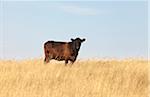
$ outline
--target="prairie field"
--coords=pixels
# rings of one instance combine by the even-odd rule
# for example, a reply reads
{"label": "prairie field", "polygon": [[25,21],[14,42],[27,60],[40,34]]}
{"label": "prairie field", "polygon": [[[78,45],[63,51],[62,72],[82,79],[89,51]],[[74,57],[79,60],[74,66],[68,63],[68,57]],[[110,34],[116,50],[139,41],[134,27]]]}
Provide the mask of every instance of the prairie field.
{"label": "prairie field", "polygon": [[93,59],[81,60],[77,60],[73,65],[69,64],[65,66],[64,62],[51,61],[50,63],[46,64],[43,63],[43,59],[37,59],[19,60],[21,61],[15,60],[0,60],[0,97],[148,97],[148,92],[149,92],[148,88],[149,84],[148,77],[148,61],[144,59],[132,59],[123,59],[122,60],[116,59]]}

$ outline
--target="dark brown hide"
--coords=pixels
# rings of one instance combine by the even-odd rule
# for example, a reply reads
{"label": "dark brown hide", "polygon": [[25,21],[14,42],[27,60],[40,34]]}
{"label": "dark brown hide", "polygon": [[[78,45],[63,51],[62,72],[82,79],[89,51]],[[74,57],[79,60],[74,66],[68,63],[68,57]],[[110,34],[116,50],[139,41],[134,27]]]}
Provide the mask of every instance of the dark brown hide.
{"label": "dark brown hide", "polygon": [[84,39],[77,38],[75,39],[71,39],[71,42],[63,42],[47,41],[44,45],[44,49],[45,57],[44,62],[47,63],[52,59],[54,59],[60,61],[65,60],[65,64],[67,64],[69,60],[70,61],[73,63],[74,63],[77,57],[80,47],[82,42],[86,40]]}

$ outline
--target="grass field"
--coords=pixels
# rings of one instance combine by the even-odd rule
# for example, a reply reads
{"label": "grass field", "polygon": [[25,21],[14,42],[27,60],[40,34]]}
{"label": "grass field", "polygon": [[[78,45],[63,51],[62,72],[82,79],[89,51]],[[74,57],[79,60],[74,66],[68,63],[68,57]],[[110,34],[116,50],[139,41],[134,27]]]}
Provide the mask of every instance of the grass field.
{"label": "grass field", "polygon": [[43,64],[43,60],[41,59],[32,59],[30,60],[24,60],[20,61],[10,60],[5,61],[3,60],[0,61],[0,97],[148,97],[148,63],[146,60],[140,59],[127,59],[121,60],[113,59],[107,59],[109,60],[104,59],[94,60],[95,59],[85,60],[79,60],[75,62],[71,67],[71,63],[67,66],[64,65],[64,62],[58,62],[52,61],[51,63],[47,64]]}

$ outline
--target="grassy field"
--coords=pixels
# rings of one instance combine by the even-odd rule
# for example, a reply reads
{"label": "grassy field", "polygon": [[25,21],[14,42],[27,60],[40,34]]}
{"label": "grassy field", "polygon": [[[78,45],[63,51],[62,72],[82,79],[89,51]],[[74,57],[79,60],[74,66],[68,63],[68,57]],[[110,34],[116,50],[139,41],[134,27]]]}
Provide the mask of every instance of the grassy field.
{"label": "grassy field", "polygon": [[129,59],[119,60],[115,59],[113,60],[107,59],[109,60],[104,59],[94,60],[95,59],[85,60],[79,60],[74,63],[71,67],[71,63],[67,66],[64,65],[64,62],[58,62],[52,61],[51,63],[47,64],[43,64],[43,60],[41,59],[33,59],[29,60],[24,60],[20,61],[10,60],[5,61],[3,60],[0,61],[0,97],[148,97],[148,63],[146,60],[138,59]]}

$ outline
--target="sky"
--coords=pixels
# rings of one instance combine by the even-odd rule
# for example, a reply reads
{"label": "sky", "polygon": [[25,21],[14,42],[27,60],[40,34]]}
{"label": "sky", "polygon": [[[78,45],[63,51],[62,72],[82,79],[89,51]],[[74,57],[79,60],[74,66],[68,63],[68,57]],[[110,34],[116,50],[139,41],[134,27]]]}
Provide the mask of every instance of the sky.
{"label": "sky", "polygon": [[148,4],[146,0],[140,1],[136,1],[77,1],[38,1],[1,1],[0,13],[0,59],[18,59],[35,58],[44,57],[43,45],[45,41],[51,40],[60,41],[64,41],[68,42],[72,38],[80,37],[81,38],[86,38],[86,41],[82,44],[80,49],[78,58],[113,58],[143,57],[147,59],[148,53]]}

